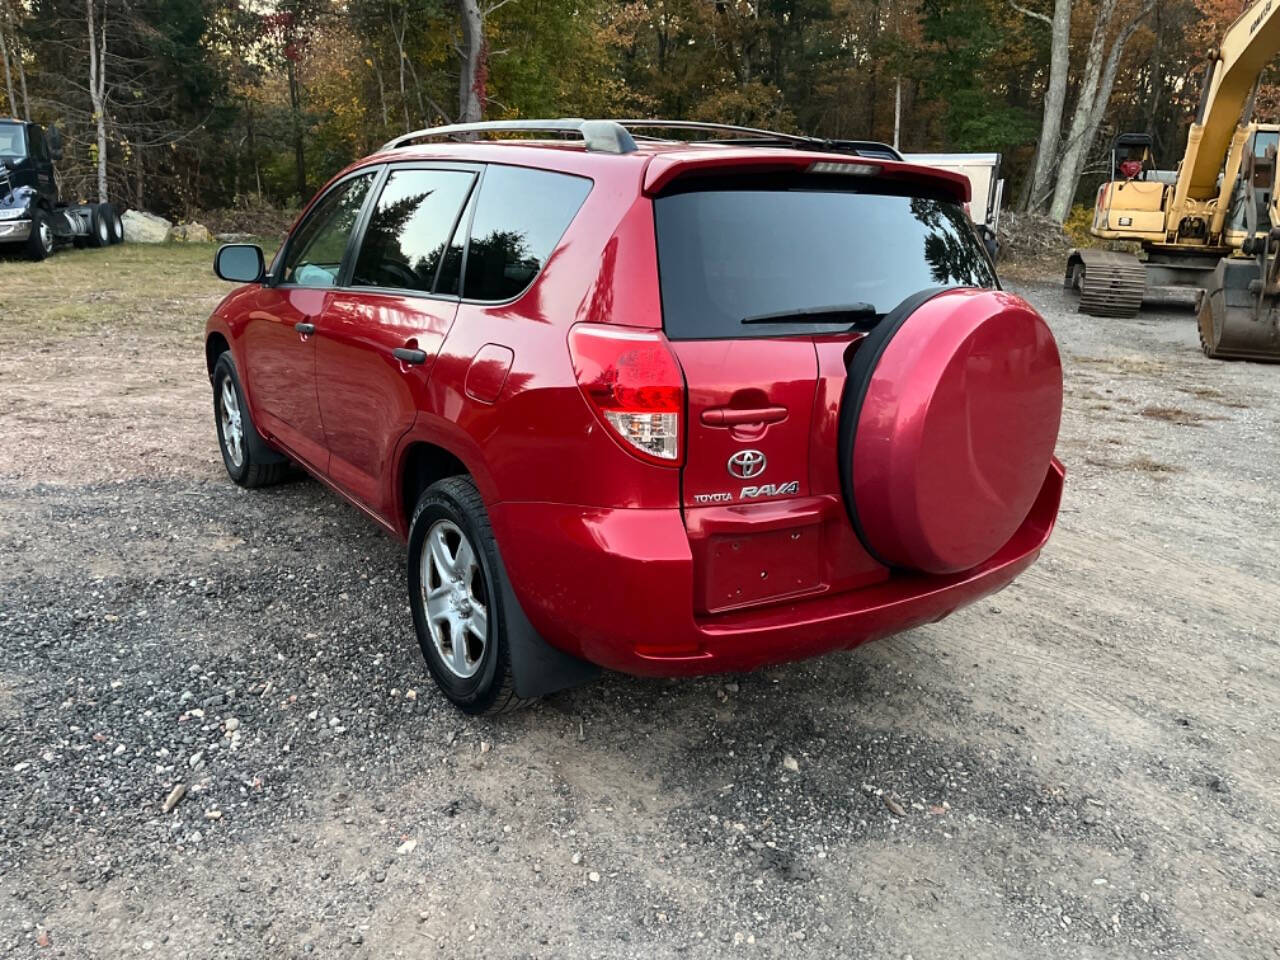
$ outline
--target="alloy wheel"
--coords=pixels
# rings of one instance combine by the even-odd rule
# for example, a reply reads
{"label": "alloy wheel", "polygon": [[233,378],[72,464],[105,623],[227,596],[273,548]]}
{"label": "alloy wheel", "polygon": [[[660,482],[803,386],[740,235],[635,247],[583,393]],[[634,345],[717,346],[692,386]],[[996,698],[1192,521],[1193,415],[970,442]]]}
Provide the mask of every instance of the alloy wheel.
{"label": "alloy wheel", "polygon": [[244,455],[244,436],[241,411],[239,407],[238,398],[230,377],[225,377],[222,382],[220,406],[220,418],[224,445],[233,464],[237,469],[242,466]]}
{"label": "alloy wheel", "polygon": [[450,672],[462,680],[472,677],[480,668],[488,642],[488,599],[485,578],[474,547],[458,525],[448,520],[438,520],[428,530],[421,555],[421,586],[429,632],[440,659]]}

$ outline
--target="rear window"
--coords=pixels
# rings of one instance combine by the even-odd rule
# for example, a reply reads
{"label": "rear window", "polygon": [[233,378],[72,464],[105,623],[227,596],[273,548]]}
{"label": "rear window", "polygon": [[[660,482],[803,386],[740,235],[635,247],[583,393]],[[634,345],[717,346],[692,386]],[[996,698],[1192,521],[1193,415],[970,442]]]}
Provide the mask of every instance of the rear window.
{"label": "rear window", "polygon": [[502,301],[516,297],[528,287],[546,262],[591,189],[591,181],[581,177],[519,167],[491,165],[485,171],[474,216],[465,262],[464,297],[471,300]]}
{"label": "rear window", "polygon": [[[809,182],[796,186],[708,187],[660,197],[654,203],[665,332],[673,339],[715,339],[831,331],[853,324],[835,308],[861,305],[868,321],[888,312],[912,293],[932,286],[996,287],[996,276],[969,219],[958,204],[941,198],[862,192]],[[783,317],[800,314],[782,322],[742,322],[748,318]],[[820,323],[803,316],[807,311],[838,322]]]}

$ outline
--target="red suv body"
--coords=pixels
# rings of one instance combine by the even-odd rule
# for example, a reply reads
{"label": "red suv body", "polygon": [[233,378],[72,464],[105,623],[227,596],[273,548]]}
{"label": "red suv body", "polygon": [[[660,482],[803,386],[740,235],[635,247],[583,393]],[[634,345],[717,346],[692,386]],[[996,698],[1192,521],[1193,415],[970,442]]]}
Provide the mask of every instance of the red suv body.
{"label": "red suv body", "polygon": [[[1064,474],[1053,453],[1061,410],[1061,368],[1052,335],[1031,306],[1004,291],[963,211],[969,184],[958,176],[902,163],[803,149],[646,141],[613,152],[569,142],[436,142],[389,148],[339,173],[304,212],[265,276],[244,247],[220,250],[219,275],[251,280],[218,305],[207,325],[207,350],[227,468],[241,483],[278,479],[282,456],[294,461],[410,545],[409,581],[420,641],[440,685],[465,710],[505,705],[469,688],[490,644],[510,701],[577,681],[583,662],[641,675],[743,670],[845,648],[937,619],[1006,585],[1036,558],[1055,522]],[[447,479],[429,531],[414,539],[415,511]],[[471,573],[447,574],[477,554]]]}

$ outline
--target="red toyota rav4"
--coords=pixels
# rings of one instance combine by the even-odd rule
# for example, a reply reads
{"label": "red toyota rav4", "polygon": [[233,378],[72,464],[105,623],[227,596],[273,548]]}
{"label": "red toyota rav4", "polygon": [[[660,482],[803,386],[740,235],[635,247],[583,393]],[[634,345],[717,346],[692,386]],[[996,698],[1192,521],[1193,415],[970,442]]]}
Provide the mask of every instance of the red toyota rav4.
{"label": "red toyota rav4", "polygon": [[[641,675],[739,670],[825,653],[931,621],[1004,586],[1035,559],[1054,525],[1065,474],[1053,455],[1063,399],[1059,354],[1047,325],[1028,303],[1003,291],[965,211],[967,179],[805,138],[726,128],[740,140],[678,141],[631,135],[656,123],[562,120],[471,125],[410,133],[334,177],[301,216],[267,271],[260,248],[233,244],[217,251],[217,275],[240,283],[208,320],[206,347],[221,452],[232,480],[246,487],[280,481],[296,462],[406,542],[409,604],[426,663],[444,693],[466,712],[495,712],[581,681],[601,666]],[[544,140],[473,141],[502,130],[553,133]]]}

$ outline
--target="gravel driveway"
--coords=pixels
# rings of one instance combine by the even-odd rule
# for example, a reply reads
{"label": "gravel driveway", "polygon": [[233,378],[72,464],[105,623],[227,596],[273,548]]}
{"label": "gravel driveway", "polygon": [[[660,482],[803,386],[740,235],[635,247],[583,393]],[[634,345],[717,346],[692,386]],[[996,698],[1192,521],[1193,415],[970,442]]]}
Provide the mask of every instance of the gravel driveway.
{"label": "gravel driveway", "polygon": [[398,545],[311,480],[251,493],[230,484],[218,459],[200,341],[203,320],[221,292],[205,255],[121,248],[121,253],[66,252],[39,266],[0,262],[0,286],[21,300],[0,322],[0,955],[8,957],[823,957],[1280,957],[1280,368],[1203,360],[1188,313],[1091,320],[1051,284],[1022,287],[1056,329],[1067,366],[1067,408],[1059,452],[1069,468],[1060,527],[1038,564],[1005,592],[934,625],[845,654],[741,676],[665,682],[612,676],[497,722],[466,719],[436,697],[411,634]]}

